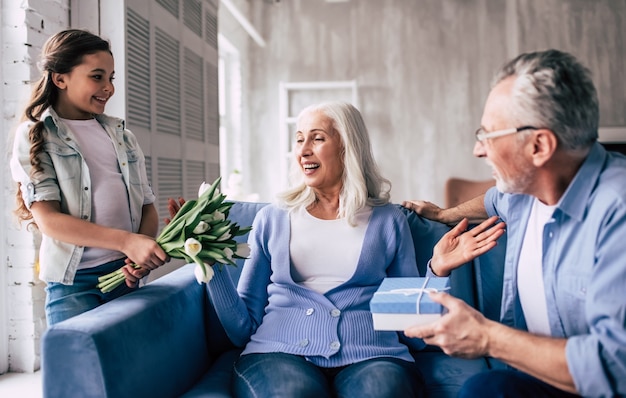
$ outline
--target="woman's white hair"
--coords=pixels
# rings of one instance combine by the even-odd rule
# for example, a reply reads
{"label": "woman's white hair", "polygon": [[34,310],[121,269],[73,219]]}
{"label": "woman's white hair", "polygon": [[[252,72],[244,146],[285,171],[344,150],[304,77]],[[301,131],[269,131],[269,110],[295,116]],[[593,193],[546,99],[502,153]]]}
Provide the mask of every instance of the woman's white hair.
{"label": "woman's white hair", "polygon": [[[367,205],[378,206],[389,203],[391,183],[381,175],[373,156],[368,131],[360,112],[353,105],[343,102],[326,102],[309,106],[300,112],[298,120],[305,114],[313,112],[320,112],[332,120],[334,129],[339,135],[343,146],[342,161],[344,167],[342,179],[343,185],[340,195],[338,218],[346,218],[351,225],[355,225],[355,213]],[[292,187],[279,194],[278,198],[287,209],[306,208],[316,200],[314,191],[304,183],[304,177],[299,164],[294,157],[291,173],[291,179]]]}

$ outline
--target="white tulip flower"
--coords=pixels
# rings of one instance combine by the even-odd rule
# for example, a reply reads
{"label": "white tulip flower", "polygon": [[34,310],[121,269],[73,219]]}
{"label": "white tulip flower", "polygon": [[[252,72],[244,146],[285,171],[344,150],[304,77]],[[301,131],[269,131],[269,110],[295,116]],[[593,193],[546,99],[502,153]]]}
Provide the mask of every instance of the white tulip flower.
{"label": "white tulip flower", "polygon": [[189,238],[185,241],[184,245],[185,253],[191,257],[195,257],[201,251],[202,247],[201,243],[197,240],[193,238]]}
{"label": "white tulip flower", "polygon": [[195,276],[199,284],[208,282],[212,279],[214,275],[214,271],[212,267],[205,263],[203,267],[198,264],[196,264],[194,271]]}
{"label": "white tulip flower", "polygon": [[211,185],[206,183],[207,182],[204,182],[200,185],[198,193],[198,197],[202,196],[203,193],[210,188]]}
{"label": "white tulip flower", "polygon": [[228,260],[232,260],[232,258],[234,253],[231,248],[225,247],[223,251],[224,255]]}
{"label": "white tulip flower", "polygon": [[224,241],[230,239],[232,236],[229,230],[223,234],[216,240],[219,242]]}
{"label": "white tulip flower", "polygon": [[201,234],[205,232],[209,229],[209,224],[201,220],[193,230],[192,232],[197,235]]}
{"label": "white tulip flower", "polygon": [[212,220],[215,221],[223,221],[226,219],[225,214],[217,210],[212,213]]}
{"label": "white tulip flower", "polygon": [[250,255],[251,251],[249,245],[246,243],[239,243],[236,248],[235,255],[236,255],[243,258],[248,258]]}

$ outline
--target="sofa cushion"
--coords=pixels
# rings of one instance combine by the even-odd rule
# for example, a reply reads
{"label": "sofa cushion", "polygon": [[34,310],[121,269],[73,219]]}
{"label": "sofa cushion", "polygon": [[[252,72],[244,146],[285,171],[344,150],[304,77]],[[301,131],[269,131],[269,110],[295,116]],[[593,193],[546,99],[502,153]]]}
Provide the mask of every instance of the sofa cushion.
{"label": "sofa cushion", "polygon": [[228,398],[232,397],[231,393],[232,373],[232,369],[242,350],[240,349],[229,349],[221,355],[213,364],[209,370],[201,380],[189,391],[179,398]]}

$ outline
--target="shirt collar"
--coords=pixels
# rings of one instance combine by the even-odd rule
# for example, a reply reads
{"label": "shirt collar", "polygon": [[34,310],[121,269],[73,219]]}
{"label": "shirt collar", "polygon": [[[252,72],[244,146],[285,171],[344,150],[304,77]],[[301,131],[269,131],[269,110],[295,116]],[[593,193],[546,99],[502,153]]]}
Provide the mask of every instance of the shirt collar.
{"label": "shirt collar", "polygon": [[570,217],[582,222],[588,202],[587,198],[591,195],[601,172],[606,161],[607,153],[603,146],[596,141],[591,148],[588,155],[560,200],[557,206],[558,209]]}
{"label": "shirt collar", "polygon": [[[109,116],[105,114],[101,114],[99,115],[95,115],[95,119],[102,125],[119,125],[123,130],[125,127],[125,120],[118,118]],[[56,129],[58,127],[60,118],[56,112],[52,107],[46,108],[39,119],[45,123],[52,123]]]}

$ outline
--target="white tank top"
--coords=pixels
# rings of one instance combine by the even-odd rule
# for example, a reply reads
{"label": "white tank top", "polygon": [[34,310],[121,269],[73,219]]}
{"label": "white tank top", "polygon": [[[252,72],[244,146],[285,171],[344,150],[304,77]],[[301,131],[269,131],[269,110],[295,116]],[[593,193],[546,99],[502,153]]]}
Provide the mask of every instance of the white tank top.
{"label": "white tank top", "polygon": [[345,219],[329,220],[324,220],[313,217],[304,209],[292,212],[290,220],[291,228],[290,250],[291,264],[291,276],[295,282],[323,294],[350,279],[355,272],[362,249],[365,234],[372,211],[372,207],[366,207],[357,214],[355,227],[349,225]]}

